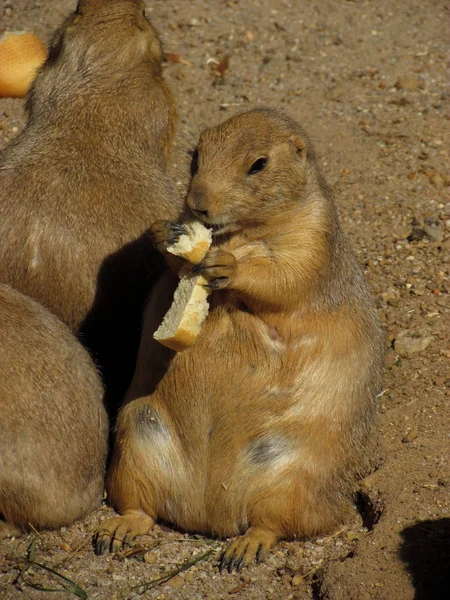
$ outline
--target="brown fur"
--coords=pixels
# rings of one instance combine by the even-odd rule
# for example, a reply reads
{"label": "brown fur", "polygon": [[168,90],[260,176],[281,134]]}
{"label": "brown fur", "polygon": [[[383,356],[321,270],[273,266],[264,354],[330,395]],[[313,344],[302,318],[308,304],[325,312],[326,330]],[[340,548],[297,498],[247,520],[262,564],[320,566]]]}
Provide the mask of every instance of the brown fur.
{"label": "brown fur", "polygon": [[0,280],[40,301],[75,331],[99,362],[109,391],[119,396],[125,393],[134,369],[144,302],[162,269],[163,262],[152,246],[146,231],[155,219],[178,216],[182,203],[166,174],[166,163],[170,152],[176,117],[173,96],[162,78],[160,41],[143,13],[144,3],[138,0],[81,0],[76,10],[55,34],[47,61],[38,75],[27,103],[28,121],[26,128],[5,150],[0,159]]}
{"label": "brown fur", "polygon": [[86,351],[62,322],[36,302],[5,285],[0,286],[0,538],[15,534],[31,526],[38,529],[65,526],[84,516],[99,506],[103,495],[104,473],[107,448],[108,422],[103,403],[103,389],[94,364]]}
{"label": "brown fur", "polygon": [[[333,531],[349,511],[356,478],[365,468],[369,436],[374,422],[382,367],[382,335],[363,276],[340,226],[334,200],[318,169],[311,143],[297,124],[277,111],[257,110],[237,116],[203,133],[198,146],[198,170],[193,178],[187,202],[192,211],[215,230],[213,246],[199,269],[211,286],[210,312],[193,347],[175,355],[151,339],[170,301],[176,281],[173,275],[163,277],[148,306],[135,376],[117,423],[117,444],[109,477],[109,497],[123,515],[107,524],[99,542],[99,551],[104,550],[117,527],[122,535],[140,533],[160,517],[186,529],[225,537],[244,533],[225,554],[223,565],[243,566],[258,554],[262,559],[276,540]],[[262,156],[268,163],[260,173],[248,174],[249,168]],[[135,514],[141,515],[135,528]]]}

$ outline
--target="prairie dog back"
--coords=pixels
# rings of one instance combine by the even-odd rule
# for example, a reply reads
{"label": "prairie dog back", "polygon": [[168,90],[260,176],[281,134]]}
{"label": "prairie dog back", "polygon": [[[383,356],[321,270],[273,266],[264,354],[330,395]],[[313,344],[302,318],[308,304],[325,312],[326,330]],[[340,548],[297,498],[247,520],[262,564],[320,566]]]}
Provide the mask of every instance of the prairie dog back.
{"label": "prairie dog back", "polygon": [[27,102],[28,122],[24,130],[0,155],[0,280],[41,302],[69,326],[93,353],[101,368],[108,392],[120,398],[126,390],[134,366],[143,308],[149,291],[163,268],[163,263],[149,241],[146,231],[155,219],[179,214],[181,199],[166,174],[166,164],[170,155],[176,120],[175,101],[162,76],[162,51],[158,35],[143,13],[143,3],[138,0],[80,0],[76,10],[63,24],[53,37],[48,58],[37,76]]}
{"label": "prairie dog back", "polygon": [[108,434],[108,421],[103,402],[103,389],[95,367],[87,352],[63,323],[36,302],[5,285],[0,285],[0,539],[28,528],[29,524],[38,529],[61,527],[83,517],[99,506],[102,498]]}

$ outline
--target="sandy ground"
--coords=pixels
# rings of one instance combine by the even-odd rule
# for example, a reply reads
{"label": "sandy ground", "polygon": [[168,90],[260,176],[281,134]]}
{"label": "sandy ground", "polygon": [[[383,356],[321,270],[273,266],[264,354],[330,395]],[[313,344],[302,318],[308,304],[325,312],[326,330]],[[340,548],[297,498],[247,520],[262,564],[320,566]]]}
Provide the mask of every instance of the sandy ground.
{"label": "sandy ground", "polygon": [[[280,543],[265,564],[250,567],[240,574],[218,574],[217,559],[224,543],[188,535],[168,527],[158,525],[152,534],[139,539],[127,555],[95,557],[90,538],[100,521],[113,513],[106,505],[85,521],[71,527],[3,542],[0,546],[0,598],[55,598],[55,593],[34,588],[70,588],[77,597],[101,598],[216,599],[222,598],[324,600],[437,600],[450,597],[450,408],[450,300],[450,213],[448,157],[448,96],[446,58],[450,11],[443,0],[247,0],[157,0],[146,2],[148,15],[159,31],[171,59],[165,66],[166,76],[177,97],[180,121],[172,176],[184,187],[187,175],[187,151],[194,147],[200,131],[236,112],[256,106],[279,107],[303,124],[314,140],[323,170],[337,197],[345,230],[350,234],[368,278],[387,334],[386,371],[378,427],[382,446],[380,468],[364,483],[354,521],[332,536],[302,542]],[[4,0],[0,4],[1,29],[29,29],[47,41],[54,27],[76,6],[74,0]],[[23,100],[0,100],[0,147],[4,147],[24,125]],[[208,554],[205,558],[163,584],[141,587],[187,563]],[[38,565],[50,567],[78,586],[50,573]]]}

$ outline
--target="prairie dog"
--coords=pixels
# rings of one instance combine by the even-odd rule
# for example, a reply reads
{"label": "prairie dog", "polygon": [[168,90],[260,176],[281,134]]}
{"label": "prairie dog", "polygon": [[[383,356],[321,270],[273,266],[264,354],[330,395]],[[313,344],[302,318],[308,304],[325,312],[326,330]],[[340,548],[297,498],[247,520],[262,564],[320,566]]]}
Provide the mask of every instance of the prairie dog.
{"label": "prairie dog", "polygon": [[164,262],[153,248],[146,231],[156,218],[176,218],[183,204],[165,171],[170,153],[176,118],[174,99],[162,76],[160,41],[144,13],[144,3],[139,0],[80,0],[76,10],[57,31],[50,46],[48,59],[37,76],[27,102],[28,122],[23,132],[5,149],[0,158],[0,280],[41,302],[68,325],[92,352],[101,369],[109,393],[119,398],[125,394],[134,370],[144,306],[149,291],[161,272]]}
{"label": "prairie dog", "polygon": [[[178,354],[158,347],[151,337],[167,307],[175,278],[171,273],[163,277],[153,293],[146,315],[136,371],[116,428],[116,444],[108,480],[109,496],[121,515],[105,524],[97,539],[97,552],[119,547],[121,539],[148,532],[158,517],[185,529],[222,537],[239,535],[223,556],[221,567],[241,568],[255,558],[264,559],[277,540],[332,532],[348,513],[357,476],[364,470],[382,371],[383,338],[363,275],[340,225],[332,195],[317,166],[312,144],[302,129],[288,117],[273,110],[256,110],[236,116],[201,134],[187,204],[194,215],[213,228],[213,243],[202,264],[193,269],[202,274],[212,289],[209,312],[194,346]],[[153,240],[161,249],[175,237],[180,224],[155,223]]]}
{"label": "prairie dog", "polygon": [[61,527],[83,517],[99,506],[103,495],[108,432],[108,419],[103,403],[103,389],[96,368],[87,352],[63,323],[38,303],[5,285],[0,286],[0,540],[10,535],[18,535],[30,525],[37,529]]}

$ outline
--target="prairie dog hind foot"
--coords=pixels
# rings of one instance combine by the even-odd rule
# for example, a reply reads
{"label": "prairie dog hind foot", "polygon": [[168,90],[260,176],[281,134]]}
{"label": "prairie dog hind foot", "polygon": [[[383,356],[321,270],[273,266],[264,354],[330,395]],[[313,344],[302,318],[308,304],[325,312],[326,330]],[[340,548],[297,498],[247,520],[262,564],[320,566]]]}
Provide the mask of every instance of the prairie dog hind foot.
{"label": "prairie dog hind foot", "polygon": [[11,523],[0,520],[0,541],[1,541],[7,538],[14,537],[21,535],[21,530],[13,524]]}
{"label": "prairie dog hind foot", "polygon": [[265,561],[273,547],[277,544],[278,540],[277,536],[273,533],[265,529],[256,527],[250,527],[243,536],[241,536],[234,540],[222,556],[219,568],[221,573],[226,568],[230,573],[235,569],[239,572],[243,568],[247,566],[253,561],[261,562]]}
{"label": "prairie dog hind foot", "polygon": [[127,510],[121,515],[110,519],[101,525],[97,533],[95,541],[95,551],[97,555],[101,555],[109,550],[113,553],[119,551],[123,544],[130,543],[137,535],[145,535],[149,533],[155,524],[155,520],[144,512],[139,510]]}

